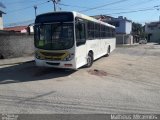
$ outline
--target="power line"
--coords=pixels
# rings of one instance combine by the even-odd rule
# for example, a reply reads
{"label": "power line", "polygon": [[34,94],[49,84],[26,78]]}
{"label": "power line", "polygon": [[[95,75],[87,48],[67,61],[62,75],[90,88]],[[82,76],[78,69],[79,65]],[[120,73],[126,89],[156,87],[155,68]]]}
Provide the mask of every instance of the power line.
{"label": "power line", "polygon": [[[132,8],[136,6],[136,7],[142,5],[149,3],[153,1],[156,1],[154,0],[148,0],[146,1],[145,1],[141,3],[137,3],[129,5],[129,10],[131,8],[132,11],[133,9]],[[144,7],[142,8],[138,8],[141,9],[146,9]],[[126,10],[126,8],[125,8],[121,10]],[[105,10],[105,9],[104,8],[104,10]]]}
{"label": "power line", "polygon": [[110,6],[108,5],[113,5],[124,2],[129,1],[127,0],[121,0],[114,2],[103,5],[98,6],[84,10],[80,11],[81,12],[85,12],[97,9],[103,7]]}
{"label": "power line", "polygon": [[129,8],[136,6],[138,6],[149,3],[153,1],[156,1],[154,0],[147,0],[146,2],[138,3],[134,4],[128,7],[131,7]]}
{"label": "power line", "polygon": [[[126,14],[126,13],[143,12],[143,11],[151,11],[151,10],[156,10],[156,9],[159,10],[160,8],[159,9],[160,5],[157,5],[150,8],[145,8],[145,9],[142,8],[142,9],[139,9],[139,10],[124,11],[124,12],[111,13],[107,15],[111,15],[111,14]],[[62,3],[59,3],[59,5],[62,5],[62,6],[67,6],[67,7],[87,8],[87,7],[84,7],[84,6],[74,6],[74,5],[62,4]],[[96,9],[99,9],[99,10],[106,10],[106,9],[99,9],[100,6],[96,7],[94,9],[96,8]],[[126,9],[112,9],[112,10],[126,10]],[[149,0],[145,2],[154,1],[154,0]],[[109,4],[103,5],[103,6],[109,5]],[[93,9],[93,8],[88,8],[88,9]],[[120,2],[120,1],[117,1],[117,2]],[[108,9],[108,10],[111,10],[111,9]],[[127,1],[127,0],[126,0]],[[110,3],[111,4],[111,3]],[[144,3],[143,3],[144,4]],[[101,6],[102,7],[102,6]]]}
{"label": "power line", "polygon": [[[22,8],[10,11],[6,12],[9,13],[7,14],[15,12],[19,12],[23,10],[30,9],[28,8],[33,8],[33,6],[28,6],[23,8]],[[42,3],[37,4],[36,6],[39,6],[50,2],[50,0],[47,1]]]}
{"label": "power line", "polygon": [[[149,11],[156,10],[160,9],[160,5],[157,5],[149,8],[136,10],[129,11],[121,12],[114,13],[106,14],[104,15],[108,15],[119,14],[124,14],[131,13],[140,12]],[[30,20],[28,21],[21,22],[17,23],[14,23],[6,25],[7,26],[13,26],[17,24],[21,25],[20,24],[28,23],[34,20]],[[42,3],[41,3],[38,5],[42,5]],[[47,1],[47,3],[49,2],[51,1]],[[45,1],[45,3],[46,3],[46,2]],[[44,3],[43,2],[43,4],[44,4]],[[32,7],[33,7],[33,6],[32,5]],[[23,9],[24,9],[24,8],[23,7]]]}
{"label": "power line", "polygon": [[[32,22],[33,24],[34,18],[33,20],[29,20],[22,22],[17,23],[13,23],[9,24],[9,23],[4,26],[12,26],[19,25],[30,24]],[[24,10],[35,7],[33,6],[28,6],[23,8],[10,11],[8,12],[11,13],[16,12],[20,12],[20,11]],[[36,6],[44,5],[45,4],[50,2],[52,0],[48,0],[48,1],[41,3],[37,4]]]}
{"label": "power line", "polygon": [[[160,5],[155,6],[150,8],[145,9],[147,8],[143,9],[145,8],[140,8],[142,9],[138,10],[124,11],[125,12],[111,13],[112,14],[120,14],[131,13],[138,12],[149,11],[154,10],[156,9],[154,8],[159,9],[158,7],[160,7]],[[83,6],[78,6],[65,4],[59,3],[59,5],[70,7],[84,8],[87,8]],[[127,10],[125,9],[112,9],[113,10]],[[99,7],[98,7],[95,9],[102,10],[107,10],[105,9],[99,9]],[[154,1],[155,0],[150,0],[150,1]],[[112,10],[110,9],[108,9],[108,10]],[[89,9],[90,9],[92,8],[88,8]],[[110,15],[109,13],[108,15]],[[119,0],[119,2],[120,2],[120,1]],[[149,1],[148,1],[148,2],[149,2]]]}
{"label": "power line", "polygon": [[151,9],[146,9],[136,10],[124,12],[112,13],[110,14],[120,14],[131,13],[138,12],[147,11],[156,10],[153,8]]}
{"label": "power line", "polygon": [[59,3],[59,5],[67,7],[71,7],[80,8],[84,8],[91,9],[89,7],[79,6],[75,5],[71,5]]}
{"label": "power line", "polygon": [[[69,7],[82,8],[91,9],[88,7],[82,6],[72,5],[59,3],[60,6]],[[113,8],[109,9],[100,9],[100,8],[97,10],[126,10],[121,8],[122,9],[111,9]]]}
{"label": "power line", "polygon": [[[24,3],[29,2],[37,2],[37,0],[26,0],[28,1],[24,0],[20,0],[22,1],[12,2],[6,2],[7,6],[13,5],[16,4]],[[38,0],[41,1],[43,0]]]}
{"label": "power line", "polygon": [[50,0],[53,2],[54,6],[54,10],[55,12],[57,7],[55,6],[62,0]]}
{"label": "power line", "polygon": [[[147,8],[147,9],[143,7],[144,8],[139,8],[141,11],[141,9],[144,10],[142,9],[146,10],[150,9],[155,10],[155,9],[159,10],[160,8],[159,9],[160,5],[156,6],[155,5],[153,9],[153,7]],[[118,9],[119,8],[115,9],[97,9],[100,10],[123,10],[125,13],[126,9]],[[128,10],[132,11],[136,11],[138,10],[132,9],[127,9]],[[122,13],[124,12],[119,12]]]}
{"label": "power line", "polygon": [[132,13],[139,12],[150,11],[154,10],[159,9],[160,5],[156,6],[155,6],[151,8],[143,9],[135,10],[123,12],[119,12],[115,13],[105,14],[107,15],[120,14]]}

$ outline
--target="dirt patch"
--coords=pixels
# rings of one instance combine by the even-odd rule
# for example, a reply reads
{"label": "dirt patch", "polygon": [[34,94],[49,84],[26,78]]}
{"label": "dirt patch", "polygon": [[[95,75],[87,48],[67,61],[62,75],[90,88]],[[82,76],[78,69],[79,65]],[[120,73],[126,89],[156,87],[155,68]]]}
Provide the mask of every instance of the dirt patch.
{"label": "dirt patch", "polygon": [[133,64],[126,64],[129,66],[133,66]]}
{"label": "dirt patch", "polygon": [[107,76],[108,74],[108,73],[102,70],[95,69],[93,70],[88,70],[88,73],[92,75],[101,76]]}

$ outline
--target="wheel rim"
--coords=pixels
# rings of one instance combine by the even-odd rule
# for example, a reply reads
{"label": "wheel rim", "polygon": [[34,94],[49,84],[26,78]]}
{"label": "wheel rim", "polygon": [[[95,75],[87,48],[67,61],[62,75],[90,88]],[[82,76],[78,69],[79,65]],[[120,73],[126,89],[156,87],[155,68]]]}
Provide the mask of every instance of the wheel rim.
{"label": "wheel rim", "polygon": [[110,49],[109,47],[107,52],[109,53],[107,53],[109,56],[110,52]]}
{"label": "wheel rim", "polygon": [[92,65],[91,64],[91,58],[92,57],[88,56],[87,61],[88,66]]}

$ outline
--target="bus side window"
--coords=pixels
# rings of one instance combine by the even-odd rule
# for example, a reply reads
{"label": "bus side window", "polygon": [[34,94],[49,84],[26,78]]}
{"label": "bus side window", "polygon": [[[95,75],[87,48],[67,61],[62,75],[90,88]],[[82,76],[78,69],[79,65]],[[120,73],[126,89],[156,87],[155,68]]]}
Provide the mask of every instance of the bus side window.
{"label": "bus side window", "polygon": [[76,24],[76,42],[77,46],[78,46],[82,45],[86,43],[85,29],[85,23],[78,21]]}

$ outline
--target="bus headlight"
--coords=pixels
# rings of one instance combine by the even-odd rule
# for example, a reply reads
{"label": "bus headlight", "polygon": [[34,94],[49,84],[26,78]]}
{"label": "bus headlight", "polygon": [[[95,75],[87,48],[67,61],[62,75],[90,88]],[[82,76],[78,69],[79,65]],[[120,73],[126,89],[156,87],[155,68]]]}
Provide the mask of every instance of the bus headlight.
{"label": "bus headlight", "polygon": [[71,61],[73,59],[74,55],[73,53],[71,54],[69,54],[66,58],[65,56],[64,61]]}

